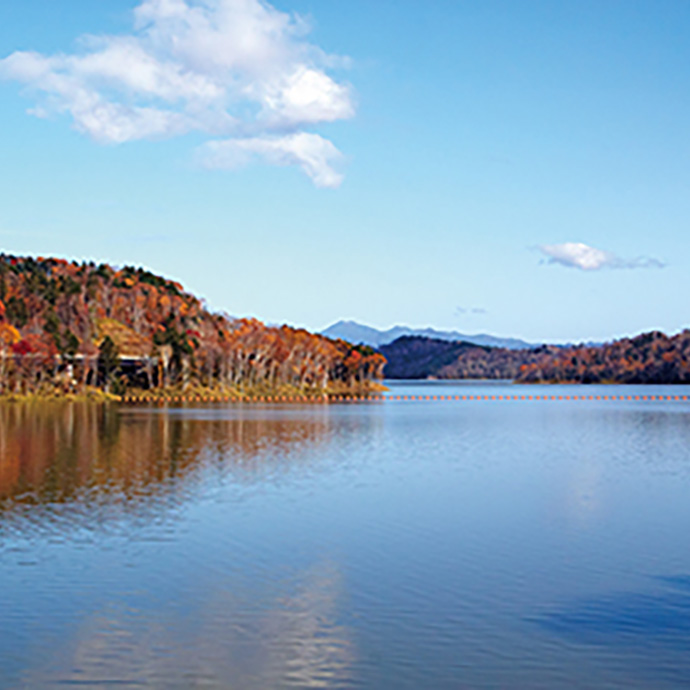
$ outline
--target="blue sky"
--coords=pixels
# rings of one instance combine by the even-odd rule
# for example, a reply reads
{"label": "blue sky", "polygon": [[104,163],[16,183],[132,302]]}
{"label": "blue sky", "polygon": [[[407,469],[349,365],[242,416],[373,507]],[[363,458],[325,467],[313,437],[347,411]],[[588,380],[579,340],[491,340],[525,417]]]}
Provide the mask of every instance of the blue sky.
{"label": "blue sky", "polygon": [[179,280],[217,310],[320,329],[343,317],[380,327],[404,324],[554,341],[601,340],[657,328],[672,333],[688,326],[687,296],[690,291],[690,4],[684,1],[506,2],[372,0],[288,0],[261,5],[257,0],[101,0],[28,0],[0,4],[0,248],[10,253],[54,255],[144,266]]}

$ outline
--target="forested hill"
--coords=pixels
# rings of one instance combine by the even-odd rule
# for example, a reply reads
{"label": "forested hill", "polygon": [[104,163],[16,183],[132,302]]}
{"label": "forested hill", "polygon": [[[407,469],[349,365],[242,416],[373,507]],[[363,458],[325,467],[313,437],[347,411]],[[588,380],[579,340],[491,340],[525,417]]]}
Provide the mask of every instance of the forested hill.
{"label": "forested hill", "polygon": [[671,337],[655,331],[632,338],[621,339],[604,345],[564,347],[542,346],[533,349],[517,350],[477,346],[467,342],[451,342],[419,337],[403,337],[380,349],[387,361],[384,373],[389,378],[438,378],[443,379],[504,378],[526,383],[690,383],[690,330]]}
{"label": "forested hill", "polygon": [[653,331],[631,338],[622,339],[600,346],[582,346],[550,351],[535,361],[525,363],[517,379],[522,382],[629,383],[648,383],[663,384],[690,383],[690,331],[686,330],[674,336],[668,336],[661,332]]}
{"label": "forested hill", "polygon": [[387,345],[381,346],[380,351],[387,361],[384,371],[386,378],[406,379],[430,378],[451,379],[517,379],[522,365],[538,361],[550,349],[545,346],[532,350],[521,350],[484,346],[462,341],[449,341],[419,336],[404,336]]}
{"label": "forested hill", "polygon": [[117,269],[104,264],[70,262],[53,258],[30,258],[0,254],[0,392],[31,392],[57,386],[64,390],[94,386],[124,392],[128,387],[151,388],[199,386],[243,390],[250,387],[268,391],[280,386],[322,391],[367,386],[382,376],[383,357],[371,349],[288,327],[268,327],[254,319],[237,319],[209,312],[200,301],[176,283],[139,268],[127,267]]}

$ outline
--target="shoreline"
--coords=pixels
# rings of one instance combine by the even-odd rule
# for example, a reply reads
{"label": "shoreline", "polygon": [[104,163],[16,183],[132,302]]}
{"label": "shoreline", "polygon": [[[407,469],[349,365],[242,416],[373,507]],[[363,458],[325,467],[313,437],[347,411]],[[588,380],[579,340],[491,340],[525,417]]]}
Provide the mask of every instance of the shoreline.
{"label": "shoreline", "polygon": [[106,392],[98,388],[88,388],[82,391],[71,391],[47,390],[29,393],[0,393],[0,403],[33,403],[92,402],[97,403],[140,402],[185,402],[190,401],[243,402],[291,400],[308,400],[338,398],[363,398],[389,391],[383,383],[375,382],[353,386],[339,385],[323,389],[312,388],[304,389],[287,385],[272,387],[263,385],[239,387],[211,387],[197,386],[144,389],[132,388],[118,394]]}

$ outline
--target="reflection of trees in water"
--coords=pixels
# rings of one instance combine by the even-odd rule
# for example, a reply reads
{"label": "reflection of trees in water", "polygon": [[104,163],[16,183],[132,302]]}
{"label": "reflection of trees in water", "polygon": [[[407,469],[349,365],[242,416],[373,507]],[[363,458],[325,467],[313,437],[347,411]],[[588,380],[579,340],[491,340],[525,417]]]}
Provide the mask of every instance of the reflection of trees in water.
{"label": "reflection of trees in water", "polygon": [[77,501],[84,503],[110,497],[122,498],[124,502],[187,490],[204,479],[204,472],[216,470],[230,475],[235,483],[246,484],[268,480],[277,473],[283,473],[300,464],[309,462],[313,451],[328,439],[332,431],[332,424],[327,412],[323,411],[297,416],[254,411],[249,416],[228,409],[210,410],[159,410],[122,412],[114,406],[75,404],[0,405],[0,505],[7,509],[17,505],[54,504]]}
{"label": "reflection of trees in water", "polygon": [[[273,492],[253,491],[254,487],[298,483],[348,461],[350,446],[340,441],[375,423],[367,414],[318,408],[264,409],[260,408],[138,409],[63,403],[56,405],[0,405],[0,545],[18,545],[48,584],[20,589],[16,610],[33,618],[19,632],[30,628],[36,651],[20,640],[16,665],[3,673],[21,673],[21,686],[40,687],[53,683],[146,684],[155,687],[326,687],[345,686],[358,656],[353,633],[342,620],[347,607],[347,586],[337,564],[313,555],[305,561],[286,556],[290,545],[263,539],[266,535],[261,508],[273,499]],[[259,502],[246,512],[210,500],[220,488],[226,497]],[[193,506],[191,521],[185,521],[186,506]]]}

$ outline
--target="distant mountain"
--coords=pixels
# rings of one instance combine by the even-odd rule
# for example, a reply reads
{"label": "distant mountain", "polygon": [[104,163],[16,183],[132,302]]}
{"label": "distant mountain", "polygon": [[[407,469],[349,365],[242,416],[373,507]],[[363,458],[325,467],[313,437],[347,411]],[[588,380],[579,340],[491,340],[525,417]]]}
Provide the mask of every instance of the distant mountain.
{"label": "distant mountain", "polygon": [[461,341],[476,345],[514,349],[526,349],[538,346],[515,338],[506,338],[483,334],[469,335],[454,331],[442,331],[431,328],[413,328],[405,326],[396,326],[384,331],[379,330],[350,320],[341,320],[322,331],[321,334],[334,339],[339,338],[352,343],[361,343],[377,348],[390,343],[404,336],[417,336],[447,341]]}

